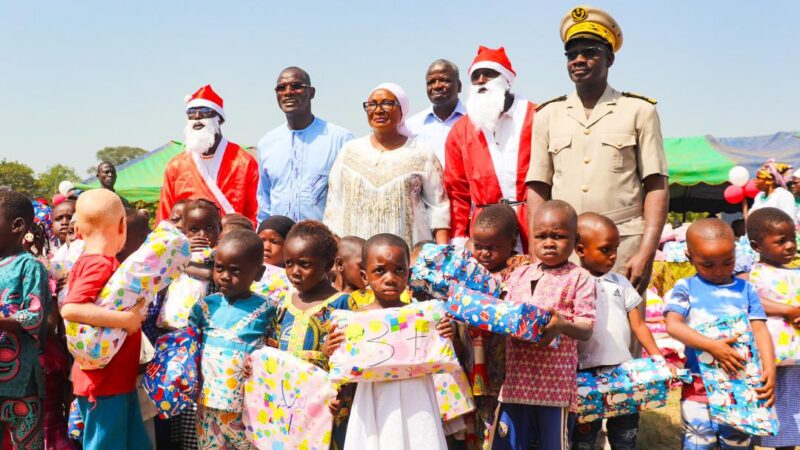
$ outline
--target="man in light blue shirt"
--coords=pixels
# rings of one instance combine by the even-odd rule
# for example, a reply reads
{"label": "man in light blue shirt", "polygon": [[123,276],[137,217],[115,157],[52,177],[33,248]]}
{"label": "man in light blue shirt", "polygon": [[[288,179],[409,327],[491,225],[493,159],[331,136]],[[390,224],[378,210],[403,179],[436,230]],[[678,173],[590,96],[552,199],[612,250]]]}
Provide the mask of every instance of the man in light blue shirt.
{"label": "man in light blue shirt", "polygon": [[287,216],[296,222],[305,219],[322,220],[328,192],[328,174],[343,144],[354,137],[349,131],[314,116],[311,111],[311,101],[315,94],[315,88],[311,86],[310,77],[303,69],[290,67],[280,72],[275,89],[278,105],[286,116],[287,121],[265,135],[257,144],[260,167],[260,179],[258,193],[259,212],[257,216],[259,223],[273,214]]}
{"label": "man in light blue shirt", "polygon": [[435,61],[429,66],[426,76],[426,90],[431,106],[413,116],[406,121],[407,126],[419,138],[428,142],[434,150],[443,167],[445,163],[445,144],[448,133],[457,120],[466,114],[466,109],[459,99],[459,94],[461,90],[458,67],[448,60],[440,59]]}

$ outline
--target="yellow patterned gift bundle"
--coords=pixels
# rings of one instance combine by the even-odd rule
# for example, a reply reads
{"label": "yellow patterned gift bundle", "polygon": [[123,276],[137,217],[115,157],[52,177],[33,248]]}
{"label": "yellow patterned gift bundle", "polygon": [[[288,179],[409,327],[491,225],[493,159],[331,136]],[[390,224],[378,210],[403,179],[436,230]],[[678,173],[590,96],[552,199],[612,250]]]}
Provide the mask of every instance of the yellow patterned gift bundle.
{"label": "yellow patterned gift bundle", "polygon": [[[189,240],[173,225],[167,221],[162,221],[147,238],[144,244],[124,261],[114,273],[98,297],[96,304],[112,310],[128,310],[140,301],[151,302],[158,292],[168,286],[183,270],[190,260]],[[124,342],[126,335],[124,330],[91,326],[65,321],[68,350],[84,370],[103,368],[108,364]]]}
{"label": "yellow patterned gift bundle", "polygon": [[424,302],[411,304],[400,308],[379,309],[356,312],[341,310],[333,311],[331,319],[344,333],[346,340],[331,356],[329,363],[331,379],[338,383],[369,381],[385,381],[411,378],[429,374],[453,372],[460,368],[451,341],[440,336],[436,329],[437,322],[445,316],[443,302]]}

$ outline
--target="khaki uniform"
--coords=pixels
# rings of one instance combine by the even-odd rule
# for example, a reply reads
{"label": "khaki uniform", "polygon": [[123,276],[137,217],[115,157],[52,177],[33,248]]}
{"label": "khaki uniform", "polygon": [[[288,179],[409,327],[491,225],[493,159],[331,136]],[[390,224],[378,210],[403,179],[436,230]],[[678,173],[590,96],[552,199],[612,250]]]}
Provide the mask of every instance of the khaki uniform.
{"label": "khaki uniform", "polygon": [[551,198],[565,201],[571,204],[578,213],[595,212],[611,218],[618,226],[622,240],[614,270],[620,272],[629,259],[639,249],[644,229],[643,208],[644,192],[642,180],[650,175],[668,175],[659,118],[653,103],[642,97],[621,93],[608,86],[587,120],[581,100],[575,92],[565,98],[560,98],[544,105],[537,113],[533,131],[531,159],[526,182],[544,182],[552,187]]}

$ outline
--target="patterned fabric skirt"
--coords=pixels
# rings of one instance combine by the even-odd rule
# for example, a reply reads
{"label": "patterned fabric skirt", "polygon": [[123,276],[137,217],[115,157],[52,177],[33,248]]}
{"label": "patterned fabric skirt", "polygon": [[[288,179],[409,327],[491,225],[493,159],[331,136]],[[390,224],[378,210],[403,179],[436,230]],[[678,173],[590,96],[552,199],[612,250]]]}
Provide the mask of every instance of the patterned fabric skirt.
{"label": "patterned fabric skirt", "polygon": [[232,412],[199,406],[197,414],[197,431],[199,446],[205,450],[256,450],[255,446],[246,438],[245,427],[242,421],[242,413]]}
{"label": "patterned fabric skirt", "polygon": [[777,368],[777,373],[775,391],[775,405],[780,425],[778,436],[769,436],[761,437],[761,446],[768,447],[772,447],[795,446],[800,445],[800,429],[798,426],[798,419],[800,419],[800,402],[797,397],[797,391],[800,386],[800,366],[782,366]]}

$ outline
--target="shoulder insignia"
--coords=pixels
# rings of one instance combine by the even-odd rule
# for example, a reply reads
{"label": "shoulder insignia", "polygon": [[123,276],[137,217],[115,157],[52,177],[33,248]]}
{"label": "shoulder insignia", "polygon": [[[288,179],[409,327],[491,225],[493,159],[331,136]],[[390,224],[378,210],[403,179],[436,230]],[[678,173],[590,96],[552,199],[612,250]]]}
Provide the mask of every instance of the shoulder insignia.
{"label": "shoulder insignia", "polygon": [[556,102],[565,101],[567,98],[566,94],[561,96],[547,101],[546,101],[538,105],[535,110],[537,112],[542,109],[546,106],[552,103]]}
{"label": "shoulder insignia", "polygon": [[654,105],[658,102],[654,99],[643,96],[638,94],[627,92],[622,92],[621,95],[627,97],[632,98],[636,98],[650,103]]}

